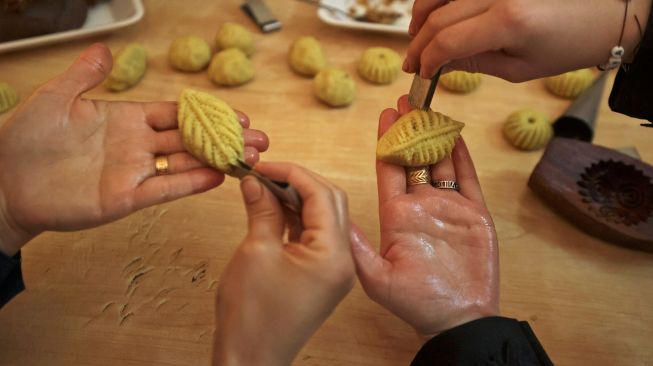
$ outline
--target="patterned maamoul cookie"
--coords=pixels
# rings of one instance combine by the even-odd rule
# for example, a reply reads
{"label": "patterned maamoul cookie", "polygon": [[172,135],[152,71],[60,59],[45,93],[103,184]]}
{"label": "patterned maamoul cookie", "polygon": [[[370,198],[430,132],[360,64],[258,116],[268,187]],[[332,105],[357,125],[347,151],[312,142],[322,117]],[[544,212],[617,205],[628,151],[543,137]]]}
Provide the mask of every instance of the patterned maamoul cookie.
{"label": "patterned maamoul cookie", "polygon": [[318,40],[313,37],[305,36],[296,40],[291,46],[289,52],[289,63],[293,70],[302,75],[309,76],[314,76],[326,66],[326,58],[322,47]]}
{"label": "patterned maamoul cookie", "polygon": [[319,99],[331,106],[336,107],[343,107],[352,103],[356,96],[356,89],[354,81],[346,71],[334,68],[325,68],[316,75],[313,82],[314,93]]}
{"label": "patterned maamoul cookie", "polygon": [[366,50],[363,54],[358,66],[358,73],[366,80],[378,84],[390,84],[396,80],[401,70],[401,58],[394,50],[383,47],[373,47]]}
{"label": "patterned maamoul cookie", "polygon": [[9,84],[4,82],[0,82],[0,114],[5,112],[12,108],[17,104],[19,99],[17,94],[14,88],[9,85]]}
{"label": "patterned maamoul cookie", "polygon": [[439,85],[441,85],[450,91],[463,94],[469,93],[477,89],[481,83],[481,75],[478,73],[473,73],[462,71],[452,71],[440,76]]}
{"label": "patterned maamoul cookie", "polygon": [[248,56],[250,56],[254,51],[254,40],[250,31],[239,24],[228,22],[222,25],[215,38],[215,43],[218,50],[224,50],[230,48],[238,48]]}
{"label": "patterned maamoul cookie", "polygon": [[532,109],[524,109],[511,114],[508,118],[503,127],[503,132],[504,136],[510,144],[519,149],[526,150],[534,150],[542,148],[550,141],[554,133],[553,128],[548,118],[541,113]]}
{"label": "patterned maamoul cookie", "polygon": [[244,158],[244,144],[243,129],[235,112],[227,103],[210,94],[185,88],[179,97],[178,108],[178,114],[179,128],[184,145],[191,154],[208,165],[226,173],[231,171],[233,165]]}
{"label": "patterned maamoul cookie", "polygon": [[143,46],[139,43],[134,42],[129,44],[122,49],[115,55],[113,63],[113,68],[110,74],[103,84],[108,90],[116,92],[125,90],[134,86],[141,80],[146,70],[147,62],[147,54]]}
{"label": "patterned maamoul cookie", "polygon": [[556,76],[545,78],[545,84],[548,90],[553,94],[564,98],[573,99],[577,97],[593,83],[594,75],[590,69],[582,69],[569,72]]}
{"label": "patterned maamoul cookie", "polygon": [[465,123],[456,121],[445,115],[433,111],[413,110],[399,118],[383,135],[378,141],[376,153],[377,159],[386,162],[401,166],[416,167],[435,164],[450,155]]}
{"label": "patterned maamoul cookie", "polygon": [[253,79],[254,75],[254,69],[252,63],[243,52],[235,48],[231,48],[219,52],[214,56],[209,66],[208,73],[212,81],[219,85],[228,86],[235,86],[243,84]]}
{"label": "patterned maamoul cookie", "polygon": [[203,70],[208,64],[211,59],[211,50],[209,44],[204,40],[195,36],[183,36],[175,39],[170,46],[168,54],[168,58],[171,65],[178,70],[188,72],[195,72]]}

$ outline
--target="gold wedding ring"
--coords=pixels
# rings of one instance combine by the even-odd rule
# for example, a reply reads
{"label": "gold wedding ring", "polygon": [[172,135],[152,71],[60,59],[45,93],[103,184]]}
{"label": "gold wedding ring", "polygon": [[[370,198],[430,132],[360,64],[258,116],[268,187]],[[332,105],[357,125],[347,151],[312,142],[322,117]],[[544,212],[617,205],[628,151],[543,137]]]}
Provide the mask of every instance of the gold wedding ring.
{"label": "gold wedding ring", "polygon": [[157,156],[155,159],[155,171],[157,176],[164,175],[168,174],[169,164],[168,157],[166,156]]}
{"label": "gold wedding ring", "polygon": [[457,191],[460,189],[459,185],[456,181],[446,180],[434,180],[432,183],[433,187],[440,189],[449,189]]}
{"label": "gold wedding ring", "polygon": [[430,178],[430,169],[427,165],[427,167],[414,167],[406,168],[407,178],[407,186],[411,186],[423,184],[429,184],[431,179]]}

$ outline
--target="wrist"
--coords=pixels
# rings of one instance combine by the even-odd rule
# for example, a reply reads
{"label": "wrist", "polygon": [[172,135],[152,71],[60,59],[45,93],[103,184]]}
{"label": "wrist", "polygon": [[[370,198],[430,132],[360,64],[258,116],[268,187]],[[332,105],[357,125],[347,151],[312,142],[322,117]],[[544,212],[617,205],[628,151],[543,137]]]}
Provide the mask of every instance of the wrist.
{"label": "wrist", "polygon": [[[269,355],[264,351],[265,347],[261,344],[258,344],[246,346],[244,342],[239,341],[240,337],[235,334],[225,334],[218,328],[214,341],[213,356],[212,365],[217,366],[289,366],[290,362],[281,361],[274,357]],[[273,337],[276,335],[268,335]]]}
{"label": "wrist", "polygon": [[12,257],[30,240],[31,240],[34,236],[19,228],[9,213],[3,194],[0,191],[0,252],[7,256]]}
{"label": "wrist", "polygon": [[497,306],[489,306],[478,309],[472,310],[453,316],[444,324],[439,329],[432,332],[426,332],[422,329],[415,328],[418,337],[422,344],[424,344],[433,338],[444,332],[458,327],[470,322],[484,318],[501,316]]}

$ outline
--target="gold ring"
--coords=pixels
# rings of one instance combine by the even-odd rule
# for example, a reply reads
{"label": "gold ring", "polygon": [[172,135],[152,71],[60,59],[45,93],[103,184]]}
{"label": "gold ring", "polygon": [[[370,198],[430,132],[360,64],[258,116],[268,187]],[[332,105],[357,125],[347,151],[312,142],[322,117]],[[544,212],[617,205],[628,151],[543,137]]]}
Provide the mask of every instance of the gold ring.
{"label": "gold ring", "polygon": [[456,181],[446,180],[434,180],[432,183],[433,187],[440,189],[449,189],[457,191],[460,189],[459,185]]}
{"label": "gold ring", "polygon": [[169,161],[167,156],[157,156],[155,159],[155,171],[157,176],[164,175],[168,174],[169,166]]}
{"label": "gold ring", "polygon": [[408,186],[411,186],[423,184],[429,184],[431,179],[430,178],[430,169],[427,165],[427,167],[414,167],[406,168],[407,176],[407,182]]}

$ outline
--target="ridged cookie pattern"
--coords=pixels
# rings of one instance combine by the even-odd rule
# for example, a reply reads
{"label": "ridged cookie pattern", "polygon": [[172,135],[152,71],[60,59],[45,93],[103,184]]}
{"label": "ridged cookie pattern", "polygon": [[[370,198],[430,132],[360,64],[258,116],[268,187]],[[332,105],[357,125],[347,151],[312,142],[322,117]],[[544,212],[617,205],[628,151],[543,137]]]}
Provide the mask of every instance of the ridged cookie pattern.
{"label": "ridged cookie pattern", "polygon": [[244,144],[243,129],[235,112],[227,103],[210,94],[185,88],[180,95],[178,106],[178,116],[179,128],[184,145],[189,152],[198,159],[227,174],[232,170],[232,166],[244,158]]}
{"label": "ridged cookie pattern", "polygon": [[572,99],[576,98],[592,84],[594,79],[594,73],[589,69],[582,69],[569,72],[556,76],[545,78],[545,84],[548,90],[555,95],[565,98]]}
{"label": "ridged cookie pattern", "polygon": [[414,110],[399,118],[383,135],[378,141],[376,155],[379,160],[397,165],[414,167],[435,164],[451,154],[465,123],[456,121],[445,115],[432,111]]}
{"label": "ridged cookie pattern", "polygon": [[503,133],[508,142],[515,147],[522,150],[534,150],[542,148],[548,144],[554,133],[553,128],[548,118],[541,113],[532,109],[525,109],[513,113],[508,118],[503,127]]}
{"label": "ridged cookie pattern", "polygon": [[454,92],[464,94],[469,93],[477,89],[481,84],[482,79],[480,73],[473,73],[462,71],[452,71],[440,76],[439,83],[441,85],[448,90]]}
{"label": "ridged cookie pattern", "polygon": [[373,83],[380,84],[390,84],[396,80],[401,70],[401,58],[394,50],[383,47],[373,47],[366,50],[363,54],[358,65],[358,71],[362,78]]}

